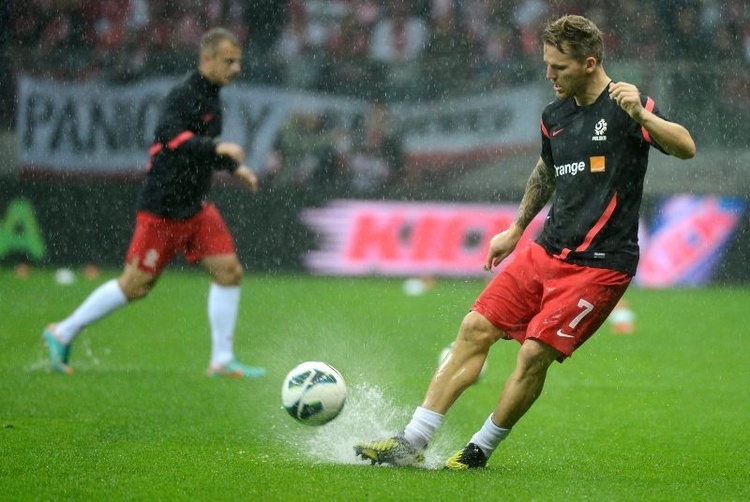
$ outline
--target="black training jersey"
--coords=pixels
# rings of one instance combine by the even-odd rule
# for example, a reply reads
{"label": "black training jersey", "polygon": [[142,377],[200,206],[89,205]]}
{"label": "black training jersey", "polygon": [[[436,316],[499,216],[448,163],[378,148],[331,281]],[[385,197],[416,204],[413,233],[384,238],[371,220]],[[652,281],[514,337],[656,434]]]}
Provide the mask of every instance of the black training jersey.
{"label": "black training jersey", "polygon": [[[551,208],[538,241],[549,253],[569,262],[581,265],[615,270],[635,275],[639,256],[638,241],[638,220],[650,145],[654,146],[663,152],[660,146],[652,141],[647,131],[615,103],[606,88],[595,102],[586,106],[578,106],[573,98],[557,100],[546,107],[542,115],[542,159],[554,176],[556,186]],[[662,117],[651,98],[641,96],[642,103],[645,108]]]}
{"label": "black training jersey", "polygon": [[232,158],[215,154],[216,139],[222,131],[222,111],[219,93],[220,87],[210,82],[198,72],[194,71],[172,89],[166,97],[155,131],[155,142],[150,150],[150,160],[148,170],[138,198],[137,209],[168,218],[185,219],[198,213],[211,187],[213,171],[217,169],[235,170],[238,166]]}

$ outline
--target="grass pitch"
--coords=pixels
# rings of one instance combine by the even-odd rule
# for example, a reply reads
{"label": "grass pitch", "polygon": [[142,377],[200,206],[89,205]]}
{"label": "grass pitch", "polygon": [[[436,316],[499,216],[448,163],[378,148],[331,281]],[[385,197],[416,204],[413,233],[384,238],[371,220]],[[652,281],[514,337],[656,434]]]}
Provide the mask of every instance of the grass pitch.
{"label": "grass pitch", "polygon": [[[405,296],[400,280],[261,276],[246,279],[235,344],[239,359],[268,367],[269,375],[263,380],[227,381],[204,377],[210,346],[206,316],[207,279],[200,274],[168,272],[150,297],[90,326],[77,340],[70,360],[77,373],[70,377],[51,373],[38,339],[44,324],[67,315],[96,286],[115,274],[66,286],[56,285],[51,272],[36,270],[25,280],[0,270],[0,491],[4,500],[582,500],[749,500],[747,476],[750,471],[748,345],[745,340],[750,290],[740,288],[656,291],[632,289],[626,294],[638,317],[635,335],[612,335],[606,326],[571,359],[551,369],[544,394],[482,471],[455,473],[438,469],[444,459],[464,444],[493,408],[504,380],[514,365],[517,343],[500,341],[491,352],[486,375],[455,404],[429,450],[427,470],[371,466],[354,458],[351,443],[399,432],[420,400],[442,349],[452,340],[462,317],[484,285],[481,281],[443,281],[421,296]],[[280,384],[287,371],[304,360],[324,360],[341,370],[351,390],[343,415],[324,427],[314,428],[297,424],[280,408]]]}

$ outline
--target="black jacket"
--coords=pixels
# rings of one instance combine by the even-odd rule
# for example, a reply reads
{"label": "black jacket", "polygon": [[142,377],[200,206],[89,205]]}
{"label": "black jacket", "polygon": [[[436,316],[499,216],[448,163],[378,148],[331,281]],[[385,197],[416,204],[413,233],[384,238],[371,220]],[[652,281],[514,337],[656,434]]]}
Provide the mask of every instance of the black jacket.
{"label": "black jacket", "polygon": [[239,166],[231,157],[217,155],[215,151],[216,139],[221,134],[222,112],[219,94],[220,87],[208,81],[196,70],[173,88],[166,96],[155,131],[155,142],[150,151],[150,161],[146,177],[138,198],[137,209],[170,219],[187,219],[199,211],[210,190],[214,170],[220,169],[233,171]]}

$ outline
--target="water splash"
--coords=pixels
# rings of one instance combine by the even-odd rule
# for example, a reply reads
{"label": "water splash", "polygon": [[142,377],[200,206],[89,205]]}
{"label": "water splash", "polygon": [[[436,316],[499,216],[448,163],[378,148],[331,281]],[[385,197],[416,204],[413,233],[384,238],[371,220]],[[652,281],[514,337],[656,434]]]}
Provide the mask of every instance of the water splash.
{"label": "water splash", "polygon": [[[90,369],[101,365],[100,355],[105,357],[111,355],[112,349],[107,347],[98,349],[95,353],[88,338],[85,338],[74,347],[74,357],[73,362],[75,369]],[[37,352],[36,359],[25,366],[25,371],[32,372],[43,371],[48,372],[52,371],[47,348],[40,344]]]}
{"label": "water splash", "polygon": [[[381,388],[366,383],[357,385],[350,389],[346,404],[341,414],[331,422],[321,427],[312,428],[308,437],[302,439],[292,433],[287,439],[291,446],[300,449],[298,453],[324,463],[367,465],[367,463],[354,455],[353,446],[356,442],[368,441],[390,437],[400,433],[410,418],[413,408],[396,404],[386,396]],[[426,453],[425,468],[440,468],[447,457],[448,445],[449,440],[444,433],[430,445]],[[449,443],[455,448],[457,442],[453,441]]]}

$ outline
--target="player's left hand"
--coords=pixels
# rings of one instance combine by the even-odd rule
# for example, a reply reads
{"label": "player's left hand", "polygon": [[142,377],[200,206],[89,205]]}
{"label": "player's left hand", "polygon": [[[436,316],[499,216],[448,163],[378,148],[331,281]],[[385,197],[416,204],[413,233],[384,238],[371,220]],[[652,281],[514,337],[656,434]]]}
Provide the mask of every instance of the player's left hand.
{"label": "player's left hand", "polygon": [[624,82],[618,82],[610,85],[609,91],[611,99],[614,99],[621,108],[633,118],[637,120],[638,118],[644,110],[642,104],[641,104],[640,93],[637,87],[631,84]]}
{"label": "player's left hand", "polygon": [[253,193],[257,193],[259,188],[259,182],[257,177],[253,171],[246,165],[242,164],[234,171],[233,175],[237,178],[241,180]]}

